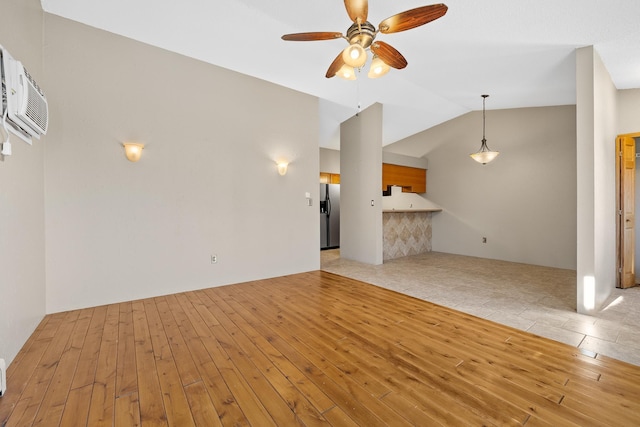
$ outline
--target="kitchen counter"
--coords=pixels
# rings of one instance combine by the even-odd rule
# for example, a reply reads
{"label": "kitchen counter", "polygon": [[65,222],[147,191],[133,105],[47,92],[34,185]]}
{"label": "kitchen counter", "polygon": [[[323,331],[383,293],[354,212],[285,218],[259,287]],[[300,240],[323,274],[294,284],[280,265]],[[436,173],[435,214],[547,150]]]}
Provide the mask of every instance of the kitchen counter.
{"label": "kitchen counter", "polygon": [[398,213],[427,212],[439,212],[443,210],[440,208],[431,208],[429,209],[399,209],[383,210],[383,213]]}

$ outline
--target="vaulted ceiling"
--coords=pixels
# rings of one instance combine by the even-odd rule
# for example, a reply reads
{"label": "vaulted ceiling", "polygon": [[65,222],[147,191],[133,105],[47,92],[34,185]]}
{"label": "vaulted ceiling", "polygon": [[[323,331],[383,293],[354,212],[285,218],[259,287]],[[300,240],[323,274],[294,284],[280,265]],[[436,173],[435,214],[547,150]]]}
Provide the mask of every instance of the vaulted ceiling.
{"label": "vaulted ceiling", "polygon": [[[282,34],[315,31],[345,32],[351,23],[342,0],[134,0],[41,0],[44,11],[319,97],[321,101],[321,122],[320,146],[339,149],[339,123],[375,102],[384,104],[383,143],[388,144],[468,112],[482,108],[481,94],[490,94],[486,109],[575,104],[575,48],[593,45],[602,59],[618,89],[640,88],[640,0],[444,0],[449,9],[444,17],[417,28],[395,34],[378,34],[376,38],[395,47],[409,62],[405,69],[392,71],[380,79],[367,79],[368,64],[355,81],[324,77],[329,65],[347,43],[344,39],[304,42],[282,41]],[[432,3],[417,0],[369,0],[368,20],[375,26],[384,19],[403,11]]]}

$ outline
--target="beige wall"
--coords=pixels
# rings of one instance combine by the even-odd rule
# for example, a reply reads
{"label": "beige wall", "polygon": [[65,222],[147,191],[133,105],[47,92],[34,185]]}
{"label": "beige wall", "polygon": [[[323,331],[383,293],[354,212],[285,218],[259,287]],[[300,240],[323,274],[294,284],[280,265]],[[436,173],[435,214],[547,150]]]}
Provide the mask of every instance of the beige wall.
{"label": "beige wall", "polygon": [[341,175],[340,216],[340,251],[341,257],[375,265],[383,263],[382,214],[382,193],[380,185],[382,181],[382,121],[383,107],[380,103],[373,105],[341,124],[340,131],[341,148],[340,153]]}
{"label": "beige wall", "polygon": [[618,133],[621,134],[640,133],[640,89],[618,90],[617,107],[618,114],[617,119]]}
{"label": "beige wall", "polygon": [[[51,127],[46,154],[46,197],[47,311],[52,312],[319,269],[319,219],[316,206],[307,207],[306,191],[318,198],[318,99],[312,97],[51,15],[46,15],[45,59],[51,111]],[[126,160],[120,143],[130,140],[146,143],[141,161],[134,164]],[[275,160],[282,156],[291,161],[287,176],[278,176]],[[218,256],[218,264],[210,263],[212,253]]]}
{"label": "beige wall", "polygon": [[590,313],[600,308],[616,285],[615,172],[615,140],[617,132],[617,92],[606,69],[596,51],[591,47],[577,49],[576,61],[577,75],[577,157],[578,164],[577,177],[578,186],[577,221],[578,238],[577,243],[577,311],[583,313]]}
{"label": "beige wall", "polygon": [[[11,139],[13,155],[6,157],[0,156],[0,357],[10,363],[31,333],[45,314],[45,290],[44,191],[43,168],[44,148],[48,142],[48,137],[35,141],[31,147],[12,134]],[[40,84],[43,78],[42,55],[42,11],[38,0],[0,0],[0,12],[2,19],[0,26],[0,43],[15,59],[19,59]],[[5,135],[0,130],[1,140]]]}
{"label": "beige wall", "polygon": [[323,172],[339,174],[340,172],[340,151],[338,150],[323,148],[319,148],[320,162],[320,171]]}
{"label": "beige wall", "polygon": [[[560,106],[486,111],[486,134],[489,147],[502,153],[493,162],[483,166],[473,161],[468,155],[479,148],[482,135],[482,111],[472,112],[385,147],[389,151],[401,154],[426,157],[429,163],[427,192],[423,197],[443,208],[442,212],[434,213],[432,217],[433,234],[432,249],[437,251],[564,268],[576,268],[576,234],[575,215],[576,209],[575,106]],[[487,244],[482,243],[482,237],[487,237]]]}

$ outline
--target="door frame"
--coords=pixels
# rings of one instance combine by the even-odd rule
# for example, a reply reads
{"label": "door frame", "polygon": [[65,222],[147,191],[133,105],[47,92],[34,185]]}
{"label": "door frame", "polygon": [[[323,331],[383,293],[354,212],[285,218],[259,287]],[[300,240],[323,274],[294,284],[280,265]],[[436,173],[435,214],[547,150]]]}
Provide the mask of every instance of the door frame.
{"label": "door frame", "polygon": [[[621,212],[621,199],[622,201],[624,191],[621,187],[621,177],[623,166],[621,159],[622,153],[622,147],[620,147],[619,142],[620,138],[623,137],[640,138],[640,132],[624,134],[617,135],[615,142],[616,156],[615,154],[616,164],[615,166],[616,170],[615,182],[616,188],[616,252],[616,287],[621,288],[622,286],[622,271],[624,252],[622,245],[623,241],[624,226],[623,221],[624,216]],[[635,204],[635,194],[633,194],[634,199],[633,203]],[[630,261],[635,263],[635,259]]]}

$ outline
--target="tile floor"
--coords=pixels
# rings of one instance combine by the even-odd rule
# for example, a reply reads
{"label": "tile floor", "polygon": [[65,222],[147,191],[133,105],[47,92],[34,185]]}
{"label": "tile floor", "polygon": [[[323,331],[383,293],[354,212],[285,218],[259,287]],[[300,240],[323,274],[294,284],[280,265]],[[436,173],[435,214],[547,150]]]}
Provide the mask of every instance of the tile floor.
{"label": "tile floor", "polygon": [[595,317],[576,313],[576,274],[574,270],[568,270],[434,252],[390,260],[379,266],[374,266],[340,258],[339,250],[321,251],[321,266],[322,270],[349,277],[406,294],[578,347],[588,354],[601,354],[640,366],[640,286],[624,290],[616,288],[602,310]]}

